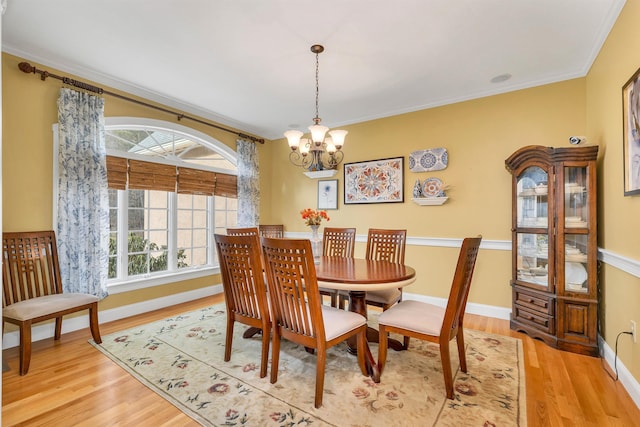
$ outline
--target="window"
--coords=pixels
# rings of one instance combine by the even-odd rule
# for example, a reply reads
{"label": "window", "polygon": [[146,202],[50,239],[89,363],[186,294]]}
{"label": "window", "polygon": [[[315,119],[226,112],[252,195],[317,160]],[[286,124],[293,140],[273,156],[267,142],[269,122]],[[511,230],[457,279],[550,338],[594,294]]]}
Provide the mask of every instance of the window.
{"label": "window", "polygon": [[235,195],[236,155],[229,147],[200,132],[175,124],[144,119],[106,118],[105,139],[108,157],[107,166],[109,176],[110,230],[109,286],[111,291],[125,285],[126,289],[146,287],[175,281],[177,274],[183,278],[197,277],[205,271],[218,266],[213,235],[237,224],[237,202]]}

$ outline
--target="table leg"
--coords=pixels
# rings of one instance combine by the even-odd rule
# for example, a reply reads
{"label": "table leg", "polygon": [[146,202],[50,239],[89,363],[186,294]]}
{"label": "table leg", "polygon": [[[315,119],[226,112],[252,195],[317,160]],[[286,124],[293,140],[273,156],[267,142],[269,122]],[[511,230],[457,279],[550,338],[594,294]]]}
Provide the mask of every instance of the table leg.
{"label": "table leg", "polygon": [[251,326],[243,333],[243,338],[250,338],[257,334],[262,332],[263,331],[259,328]]}
{"label": "table leg", "polygon": [[[367,318],[366,292],[360,291],[349,291],[350,301],[350,310],[360,314]],[[367,341],[370,343],[379,343],[379,332],[376,328],[368,327],[367,330]],[[388,347],[396,351],[401,351],[407,349],[401,341],[388,337]],[[353,354],[357,354],[356,343],[355,339],[350,341],[349,348],[349,352]]]}
{"label": "table leg", "polygon": [[[365,345],[365,362],[370,376],[376,383],[380,383],[380,373],[377,362],[374,359],[368,344],[371,334],[370,330],[377,332],[372,328],[368,328],[367,333],[367,341]],[[365,292],[361,291],[349,291],[350,300],[349,303],[349,310],[362,315],[367,319],[367,312],[365,298]],[[353,354],[357,354],[357,344],[355,336],[348,339],[347,343],[349,347],[349,352]]]}

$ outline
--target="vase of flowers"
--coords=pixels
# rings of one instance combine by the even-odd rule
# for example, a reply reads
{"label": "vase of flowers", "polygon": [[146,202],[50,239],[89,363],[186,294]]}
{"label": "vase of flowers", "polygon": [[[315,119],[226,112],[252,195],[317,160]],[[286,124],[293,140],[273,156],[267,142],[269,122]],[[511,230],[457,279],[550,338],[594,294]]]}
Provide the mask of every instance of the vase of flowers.
{"label": "vase of flowers", "polygon": [[322,255],[322,249],[323,245],[322,238],[319,233],[319,228],[323,219],[329,222],[330,218],[325,211],[307,208],[300,211],[302,218],[311,229],[312,234],[310,240],[315,263],[318,264]]}

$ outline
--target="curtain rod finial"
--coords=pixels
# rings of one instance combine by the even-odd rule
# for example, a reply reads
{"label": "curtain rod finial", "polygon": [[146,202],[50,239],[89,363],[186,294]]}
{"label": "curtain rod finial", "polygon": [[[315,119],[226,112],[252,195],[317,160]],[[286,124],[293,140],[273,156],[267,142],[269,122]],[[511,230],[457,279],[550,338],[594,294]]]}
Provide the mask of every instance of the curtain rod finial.
{"label": "curtain rod finial", "polygon": [[37,69],[27,62],[20,62],[18,65],[19,69],[25,73],[35,73]]}

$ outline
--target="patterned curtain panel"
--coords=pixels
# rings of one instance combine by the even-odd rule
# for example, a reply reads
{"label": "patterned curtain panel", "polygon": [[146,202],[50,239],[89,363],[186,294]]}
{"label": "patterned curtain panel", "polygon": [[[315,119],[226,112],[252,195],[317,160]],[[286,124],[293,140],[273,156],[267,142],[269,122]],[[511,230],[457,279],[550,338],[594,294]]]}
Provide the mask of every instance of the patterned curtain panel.
{"label": "patterned curtain panel", "polygon": [[252,142],[239,139],[237,141],[237,149],[238,159],[237,166],[238,208],[238,227],[244,227],[257,226],[259,223],[259,205],[260,199],[258,158],[256,144]]}
{"label": "patterned curtain panel", "polygon": [[106,282],[108,273],[109,221],[106,158],[104,138],[104,100],[99,97],[62,87],[58,101],[59,140],[58,157],[58,192],[57,237],[60,268],[65,292],[79,292],[92,294],[102,298],[107,297]]}

